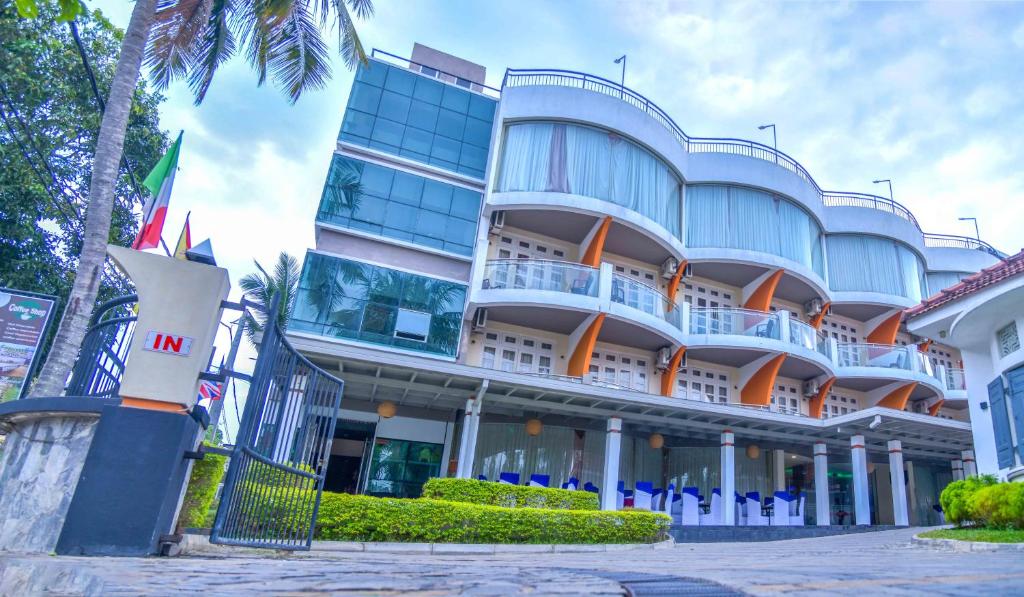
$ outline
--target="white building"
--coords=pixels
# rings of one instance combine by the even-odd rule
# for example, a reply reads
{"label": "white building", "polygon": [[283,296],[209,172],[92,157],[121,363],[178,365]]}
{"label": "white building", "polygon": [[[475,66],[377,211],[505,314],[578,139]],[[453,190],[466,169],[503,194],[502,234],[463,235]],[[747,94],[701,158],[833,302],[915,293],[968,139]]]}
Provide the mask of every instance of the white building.
{"label": "white building", "polygon": [[288,337],[297,348],[347,382],[326,488],[413,497],[431,475],[544,477],[555,487],[573,478],[600,491],[607,508],[630,502],[627,493],[649,486],[724,500],[718,523],[736,524],[735,497],[806,494],[806,520],[822,523],[935,523],[938,494],[953,475],[951,463],[973,448],[961,359],[956,348],[915,337],[900,327],[902,312],[939,289],[998,261],[1000,253],[976,239],[924,233],[910,211],[888,197],[823,190],[803,166],[782,152],[750,140],[690,138],[663,110],[636,92],[592,75],[556,70],[507,70],[500,89],[485,86],[485,68],[416,44],[411,61],[378,51],[357,73],[315,223],[317,247],[308,253]]}
{"label": "white building", "polygon": [[1024,330],[1024,251],[965,279],[907,311],[907,326],[913,333],[937,339],[960,350],[967,367],[965,372],[978,473],[995,474],[1005,479],[1024,480],[1024,355],[1018,330]]}

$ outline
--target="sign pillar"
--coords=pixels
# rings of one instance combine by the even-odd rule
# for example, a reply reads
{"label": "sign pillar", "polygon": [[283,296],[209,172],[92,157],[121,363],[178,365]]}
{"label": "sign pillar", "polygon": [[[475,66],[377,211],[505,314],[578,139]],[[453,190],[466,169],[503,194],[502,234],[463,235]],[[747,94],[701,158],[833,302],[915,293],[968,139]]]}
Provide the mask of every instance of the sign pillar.
{"label": "sign pillar", "polygon": [[827,458],[827,448],[825,442],[816,442],[813,447],[816,520],[817,526],[829,526],[831,522],[831,510],[830,503]]}
{"label": "sign pillar", "polygon": [[735,488],[735,441],[733,432],[726,430],[721,433],[721,448],[720,452],[721,462],[721,488],[722,510],[722,525],[733,526],[735,522],[736,507]]}

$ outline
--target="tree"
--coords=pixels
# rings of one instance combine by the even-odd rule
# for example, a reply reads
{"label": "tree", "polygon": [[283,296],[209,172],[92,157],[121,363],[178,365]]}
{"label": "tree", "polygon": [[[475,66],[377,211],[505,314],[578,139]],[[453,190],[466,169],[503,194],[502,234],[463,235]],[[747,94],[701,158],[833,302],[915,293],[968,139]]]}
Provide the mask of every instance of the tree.
{"label": "tree", "polygon": [[[51,350],[32,392],[32,396],[53,396],[61,394],[85,334],[87,324],[94,307],[102,274],[114,200],[114,189],[133,97],[148,43],[149,51],[147,62],[157,86],[164,86],[176,79],[187,77],[199,103],[204,98],[217,68],[234,54],[240,42],[246,46],[246,56],[257,72],[259,84],[264,83],[268,75],[285,90],[293,104],[304,90],[322,87],[331,72],[320,28],[331,20],[338,28],[340,52],[349,68],[366,59],[349,8],[361,19],[372,15],[372,0],[283,0],[136,0],[121,48],[99,132],[90,180],[85,230],[72,289]],[[36,10],[37,0],[16,0],[20,14],[31,17]],[[78,0],[59,0],[66,18],[73,18]]]}
{"label": "tree", "polygon": [[[68,26],[55,22],[53,9],[45,9],[42,19],[20,19],[11,5],[0,7],[0,101],[0,286],[58,295],[61,307],[69,294],[83,234],[82,214],[101,114],[86,71]],[[162,152],[167,140],[159,128],[157,107],[163,98],[140,83],[136,88],[125,144],[127,161],[136,173],[148,171]],[[98,12],[81,14],[76,25],[101,95],[109,89],[122,33]],[[126,171],[122,169],[114,184],[115,201],[108,241],[119,245],[130,243],[137,229],[131,206],[137,199]],[[101,302],[132,290],[121,278],[109,275],[98,293]],[[60,76],[40,76],[40,73],[60,73]],[[43,357],[49,344],[43,344]]]}
{"label": "tree", "polygon": [[279,297],[278,314],[277,322],[282,328],[286,327],[293,310],[301,271],[296,259],[285,252],[281,252],[275,265],[273,275],[269,274],[258,262],[254,261],[259,273],[248,274],[240,280],[239,284],[247,298],[259,307],[255,316],[246,311],[246,333],[252,344],[256,346],[256,334],[262,332],[267,322],[267,317],[275,295]]}

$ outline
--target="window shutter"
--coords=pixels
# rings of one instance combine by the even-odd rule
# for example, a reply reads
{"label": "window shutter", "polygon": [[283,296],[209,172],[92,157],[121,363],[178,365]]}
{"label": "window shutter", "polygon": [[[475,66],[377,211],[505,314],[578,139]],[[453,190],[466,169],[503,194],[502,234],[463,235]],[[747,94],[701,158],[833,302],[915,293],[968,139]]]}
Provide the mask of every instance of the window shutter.
{"label": "window shutter", "polygon": [[1013,448],[1004,391],[1001,377],[997,376],[988,386],[988,390],[991,414],[997,453],[998,464],[1000,469],[1012,467],[1014,463]]}
{"label": "window shutter", "polygon": [[1016,441],[1018,454],[1022,462],[1024,462],[1024,443],[1021,439],[1024,434],[1024,367],[1019,367],[1008,372],[1007,376],[1009,384],[1009,399],[1010,407],[1013,412],[1013,418],[1016,431]]}

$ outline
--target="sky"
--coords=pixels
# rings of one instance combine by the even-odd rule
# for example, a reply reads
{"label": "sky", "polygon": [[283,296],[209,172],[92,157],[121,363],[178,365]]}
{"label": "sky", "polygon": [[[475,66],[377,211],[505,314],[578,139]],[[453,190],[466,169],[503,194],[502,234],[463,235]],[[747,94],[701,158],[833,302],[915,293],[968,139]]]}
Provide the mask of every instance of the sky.
{"label": "sky", "polygon": [[[974,236],[974,225],[957,217],[977,217],[982,239],[1011,254],[1024,245],[1024,3],[677,2],[632,0],[617,2],[376,0],[374,17],[357,24],[364,46],[408,57],[415,41],[486,66],[488,84],[499,88],[505,68],[560,68],[620,79],[616,57],[627,54],[626,85],[658,104],[691,136],[736,137],[771,143],[771,132],[757,125],[775,123],[779,148],[802,163],[824,189],[887,194],[889,189],[871,180],[891,178],[895,199],[910,208],[925,231]],[[204,103],[197,107],[185,84],[172,84],[160,109],[162,126],[172,133],[186,131],[164,236],[172,246],[188,211],[194,242],[210,237],[218,262],[229,269],[233,283],[254,269],[253,259],[269,268],[281,250],[301,258],[314,244],[314,216],[354,75],[336,58],[333,78],[323,90],[306,93],[294,106],[270,84],[258,88],[256,76],[242,56],[220,68]],[[126,27],[133,4],[125,0],[85,0],[90,8],[100,8],[117,26]]]}

